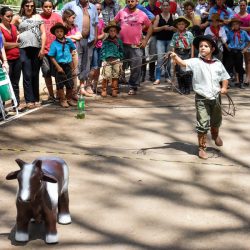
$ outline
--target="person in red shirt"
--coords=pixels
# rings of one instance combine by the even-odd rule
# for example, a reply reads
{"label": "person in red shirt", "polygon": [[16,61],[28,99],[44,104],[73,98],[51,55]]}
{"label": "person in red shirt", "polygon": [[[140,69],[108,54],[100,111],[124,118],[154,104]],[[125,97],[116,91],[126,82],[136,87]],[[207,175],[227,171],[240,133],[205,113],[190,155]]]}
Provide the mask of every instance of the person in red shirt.
{"label": "person in red shirt", "polygon": [[13,16],[13,11],[8,7],[3,7],[0,11],[0,19],[1,17],[0,29],[2,33],[4,42],[4,47],[6,52],[6,56],[8,61],[9,67],[9,75],[16,98],[17,102],[19,106],[18,110],[22,112],[25,108],[25,105],[19,105],[20,103],[19,88],[19,83],[21,72],[21,64],[20,57],[19,44],[17,41],[17,35],[18,35],[16,26],[12,24],[11,25],[11,21]]}
{"label": "person in red shirt", "polygon": [[54,8],[52,0],[43,0],[42,3],[42,8],[43,12],[40,15],[44,22],[45,30],[46,34],[45,55],[43,59],[41,70],[49,93],[49,97],[48,98],[47,103],[51,103],[55,102],[55,100],[52,82],[52,76],[54,76],[54,72],[53,65],[51,62],[50,57],[46,54],[48,54],[51,43],[55,40],[55,36],[52,34],[50,32],[51,27],[55,25],[55,24],[59,22],[61,23],[63,22],[61,16],[58,14],[53,12],[53,8]]}
{"label": "person in red shirt", "polygon": [[[145,55],[147,56],[147,60],[149,60],[149,80],[153,82],[155,81],[155,63],[157,59],[156,40],[155,34],[153,33],[149,40],[147,45],[145,49]],[[155,0],[149,0],[149,4],[146,7],[146,9],[150,11],[155,17],[161,13],[163,11],[158,7],[157,6],[157,1]],[[146,58],[143,62],[142,71],[142,76],[141,81],[144,82],[146,74],[146,69],[147,67],[146,62]],[[154,56],[149,56],[152,55]]]}

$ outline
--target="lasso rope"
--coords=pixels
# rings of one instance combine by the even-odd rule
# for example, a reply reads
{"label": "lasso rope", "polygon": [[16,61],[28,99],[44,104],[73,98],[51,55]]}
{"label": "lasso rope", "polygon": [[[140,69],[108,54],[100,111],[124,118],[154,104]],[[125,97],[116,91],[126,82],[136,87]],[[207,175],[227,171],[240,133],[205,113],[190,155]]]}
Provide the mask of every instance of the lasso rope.
{"label": "lasso rope", "polygon": [[[134,60],[136,58],[145,58],[157,56],[161,55],[163,60],[163,62],[160,68],[166,67],[165,72],[167,73],[168,79],[172,79],[169,82],[172,88],[172,89],[176,90],[176,92],[188,99],[193,100],[193,98],[191,98],[183,94],[180,90],[174,83],[174,75],[171,77],[170,73],[165,65],[172,64],[173,66],[173,62],[171,62],[171,53],[165,54],[167,53],[162,53],[160,54],[147,55],[140,57],[135,57],[131,59],[126,59],[113,63],[113,65],[117,64],[121,64],[125,62],[129,62]],[[226,104],[222,103],[221,97],[220,99],[216,98],[217,102],[217,105],[219,105],[221,109],[224,116],[229,116],[227,115],[234,117],[236,112],[236,108],[234,103],[232,99],[228,93],[223,96],[226,96],[227,98],[228,103]],[[76,77],[80,75],[80,71],[78,74],[74,74],[71,78],[67,78],[67,74],[65,72],[65,77],[68,79],[66,79],[57,83],[53,84],[54,85],[60,84],[74,79]],[[141,67],[148,64],[149,63],[147,60],[146,62],[134,67],[130,68],[130,70],[133,69]],[[96,68],[99,69],[104,68],[109,65],[107,65]],[[77,70],[77,66],[76,68],[72,70],[72,73]],[[150,60],[150,62],[154,62],[158,60]],[[86,81],[88,82],[90,79],[89,77]],[[45,91],[46,87],[42,90],[46,93]],[[78,94],[80,93],[80,89],[79,87]],[[224,107],[227,106],[227,108]]]}
{"label": "lasso rope", "polygon": [[[220,106],[221,109],[224,116],[229,116],[227,115],[234,117],[236,113],[236,108],[234,103],[232,99],[228,93],[221,95],[220,93],[220,98],[216,98],[216,102],[218,106]],[[161,66],[161,70],[166,64],[171,63],[171,53],[172,52],[168,53],[163,62]],[[173,89],[174,89],[179,93],[182,95],[183,95],[179,88],[177,88],[175,84],[171,81],[170,84],[171,84]],[[227,98],[228,103],[226,104],[222,103],[221,96],[226,96]],[[166,71],[168,75],[169,79],[171,78],[167,68],[166,67]],[[184,95],[185,98],[191,99],[193,98],[187,97],[189,96]],[[229,108],[224,108],[224,106],[226,106]]]}

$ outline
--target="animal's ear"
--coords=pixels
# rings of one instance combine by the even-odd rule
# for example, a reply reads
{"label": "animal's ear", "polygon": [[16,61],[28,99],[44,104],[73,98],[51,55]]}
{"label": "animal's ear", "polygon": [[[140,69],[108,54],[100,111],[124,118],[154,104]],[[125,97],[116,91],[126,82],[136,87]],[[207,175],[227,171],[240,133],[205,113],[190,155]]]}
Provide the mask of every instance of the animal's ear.
{"label": "animal's ear", "polygon": [[15,160],[17,164],[18,164],[21,169],[22,169],[22,167],[26,164],[28,164],[20,159],[17,159]]}
{"label": "animal's ear", "polygon": [[21,170],[16,170],[18,171],[10,172],[6,177],[7,180],[11,180],[16,179],[18,174],[20,171]]}
{"label": "animal's ear", "polygon": [[57,183],[57,179],[53,176],[46,173],[43,173],[43,175],[42,180],[45,181],[53,183]]}

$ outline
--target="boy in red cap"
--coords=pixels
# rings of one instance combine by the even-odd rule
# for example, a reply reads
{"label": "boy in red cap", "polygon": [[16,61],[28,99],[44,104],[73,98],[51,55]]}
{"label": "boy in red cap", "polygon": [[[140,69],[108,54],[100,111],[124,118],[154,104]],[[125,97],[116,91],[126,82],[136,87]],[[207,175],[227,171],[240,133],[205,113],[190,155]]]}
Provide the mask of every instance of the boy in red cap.
{"label": "boy in red cap", "polygon": [[212,56],[219,52],[218,48],[211,36],[207,35],[208,36],[199,36],[194,39],[193,44],[195,48],[199,50],[200,57],[183,60],[175,53],[170,54],[171,58],[179,65],[193,72],[193,79],[192,83],[194,92],[196,93],[195,97],[196,111],[197,124],[196,128],[198,135],[199,150],[198,154],[200,158],[204,159],[208,158],[206,151],[206,143],[207,133],[210,127],[212,138],[217,146],[222,146],[223,142],[219,135],[219,127],[221,126],[222,118],[222,112],[220,102],[220,94],[226,94],[227,92],[228,80],[230,77],[223,65],[218,59]]}

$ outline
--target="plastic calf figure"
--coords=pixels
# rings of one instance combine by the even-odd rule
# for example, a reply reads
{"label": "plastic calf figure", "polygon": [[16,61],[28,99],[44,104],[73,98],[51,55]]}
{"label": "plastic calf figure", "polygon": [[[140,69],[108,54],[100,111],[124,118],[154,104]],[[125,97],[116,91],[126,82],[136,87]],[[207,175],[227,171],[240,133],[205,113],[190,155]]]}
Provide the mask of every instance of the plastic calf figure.
{"label": "plastic calf figure", "polygon": [[56,226],[57,219],[59,224],[67,224],[71,223],[71,217],[69,211],[68,184],[68,178],[69,174],[68,167],[64,160],[56,157],[46,157],[42,158],[38,158],[31,163],[26,163],[18,158],[16,161],[20,168],[20,170],[9,173],[6,177],[7,180],[17,179],[19,184],[17,192],[16,205],[17,211],[15,241],[25,242],[29,240],[28,227],[30,220],[33,219],[39,223],[44,220],[46,231],[45,243],[58,243],[58,238]]}

